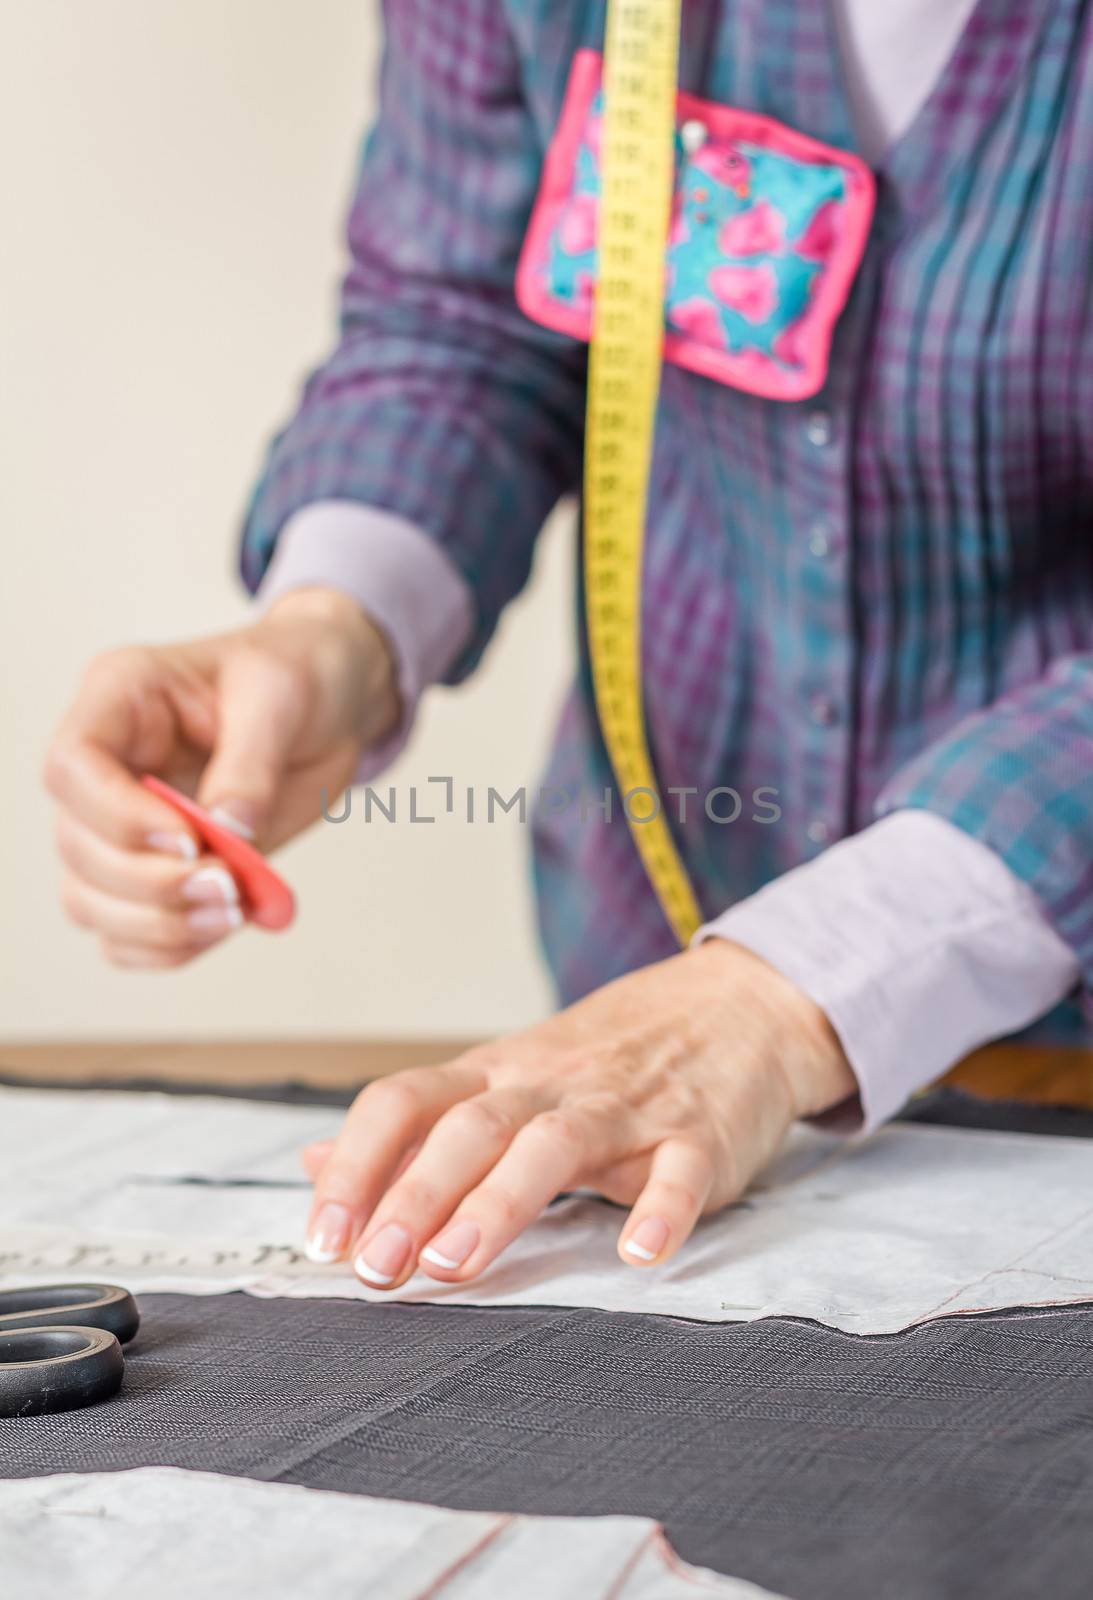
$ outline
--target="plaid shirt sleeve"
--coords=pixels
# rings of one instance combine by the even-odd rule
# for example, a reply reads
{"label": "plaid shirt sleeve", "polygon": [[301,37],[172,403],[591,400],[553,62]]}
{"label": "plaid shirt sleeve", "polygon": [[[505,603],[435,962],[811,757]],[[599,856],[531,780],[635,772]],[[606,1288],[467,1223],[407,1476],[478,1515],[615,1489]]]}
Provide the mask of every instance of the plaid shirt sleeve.
{"label": "plaid shirt sleeve", "polygon": [[878,811],[882,814],[901,808],[918,808],[937,813],[993,849],[1034,893],[1050,924],[1079,959],[1087,992],[1093,987],[1093,654],[1079,654],[1060,659],[1039,679],[962,721],[894,776],[879,795]]}
{"label": "plaid shirt sleeve", "polygon": [[339,345],[306,385],[296,416],[274,442],[245,521],[241,565],[248,587],[257,588],[285,523],[305,506],[334,499],[382,509],[414,525],[435,541],[469,584],[476,609],[472,636],[446,677],[453,682],[473,667],[506,604],[525,582],[538,531],[558,498],[580,484],[586,354],[581,346],[536,327],[517,310],[512,292],[515,267],[538,181],[544,151],[522,94],[518,61],[499,0],[387,0],[379,117],[366,145],[347,230],[352,260],[342,293]]}

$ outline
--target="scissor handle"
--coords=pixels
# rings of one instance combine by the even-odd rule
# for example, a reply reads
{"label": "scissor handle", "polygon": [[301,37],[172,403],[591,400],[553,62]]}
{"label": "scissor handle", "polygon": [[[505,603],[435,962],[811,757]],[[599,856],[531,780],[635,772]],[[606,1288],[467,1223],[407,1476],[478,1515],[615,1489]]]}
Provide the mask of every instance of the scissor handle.
{"label": "scissor handle", "polygon": [[123,1344],[131,1340],[138,1330],[140,1319],[137,1303],[128,1290],[115,1285],[96,1283],[66,1283],[35,1287],[21,1287],[0,1291],[0,1333],[33,1327],[66,1326],[97,1328],[111,1333]]}
{"label": "scissor handle", "polygon": [[118,1391],[124,1378],[124,1358],[117,1337],[101,1328],[70,1326],[47,1326],[0,1332],[0,1417],[22,1417],[85,1407],[113,1397]]}

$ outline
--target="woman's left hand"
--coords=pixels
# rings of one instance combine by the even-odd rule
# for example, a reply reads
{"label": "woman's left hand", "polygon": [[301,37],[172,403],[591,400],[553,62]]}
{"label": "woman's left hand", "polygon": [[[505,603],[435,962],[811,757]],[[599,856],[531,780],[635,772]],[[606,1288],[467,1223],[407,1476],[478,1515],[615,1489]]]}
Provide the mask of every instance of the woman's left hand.
{"label": "woman's left hand", "polygon": [[540,1025],[473,1050],[443,1066],[414,1069],[374,1081],[359,1094],[334,1145],[312,1147],[305,1159],[317,1186],[308,1239],[308,1256],[324,1263],[352,1254],[356,1273],[370,1285],[397,1288],[418,1268],[441,1281],[465,1281],[481,1273],[563,1189],[590,1188],[631,1210],[618,1242],[621,1259],[632,1267],[664,1262],[684,1243],[699,1218],[732,1202],[777,1148],[794,1120],[827,1109],[855,1092],[856,1083],[833,1030],[816,1004],[768,964],[742,947],[716,938],[673,958],[624,976]]}

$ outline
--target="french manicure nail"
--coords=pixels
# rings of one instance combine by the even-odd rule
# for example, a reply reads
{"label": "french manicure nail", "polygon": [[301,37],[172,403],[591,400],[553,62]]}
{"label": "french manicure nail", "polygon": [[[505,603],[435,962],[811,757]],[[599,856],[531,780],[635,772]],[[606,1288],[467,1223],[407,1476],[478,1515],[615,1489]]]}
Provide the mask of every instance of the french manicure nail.
{"label": "french manicure nail", "polygon": [[254,840],[255,834],[254,829],[234,810],[230,808],[232,802],[227,805],[220,805],[210,808],[209,815],[217,822],[248,842]]}
{"label": "french manicure nail", "polygon": [[421,1253],[422,1260],[446,1270],[454,1270],[461,1266],[477,1246],[481,1238],[479,1226],[471,1220],[458,1221],[443,1232],[435,1242],[425,1247]]}
{"label": "french manicure nail", "polygon": [[243,923],[243,915],[239,905],[223,906],[210,905],[201,907],[187,913],[187,922],[193,931],[203,936],[218,936],[240,928]]}
{"label": "french manicure nail", "polygon": [[182,833],[173,833],[162,831],[153,831],[147,835],[146,843],[150,849],[180,857],[192,861],[198,859],[198,848],[189,835]]}
{"label": "french manicure nail", "polygon": [[207,902],[222,905],[238,905],[240,897],[237,885],[230,872],[222,866],[213,864],[202,868],[186,879],[181,888],[182,897],[190,901]]}
{"label": "french manicure nail", "polygon": [[343,1258],[349,1243],[351,1228],[351,1214],[345,1206],[334,1202],[326,1202],[319,1210],[310,1230],[305,1247],[305,1254],[310,1261],[317,1264],[328,1264]]}
{"label": "french manicure nail", "polygon": [[354,1264],[356,1273],[368,1282],[383,1286],[393,1282],[405,1265],[412,1242],[409,1232],[398,1223],[388,1223],[364,1245]]}
{"label": "french manicure nail", "polygon": [[626,1242],[624,1248],[628,1253],[640,1260],[647,1262],[653,1262],[663,1250],[668,1242],[670,1231],[667,1223],[659,1218],[651,1217],[643,1220]]}

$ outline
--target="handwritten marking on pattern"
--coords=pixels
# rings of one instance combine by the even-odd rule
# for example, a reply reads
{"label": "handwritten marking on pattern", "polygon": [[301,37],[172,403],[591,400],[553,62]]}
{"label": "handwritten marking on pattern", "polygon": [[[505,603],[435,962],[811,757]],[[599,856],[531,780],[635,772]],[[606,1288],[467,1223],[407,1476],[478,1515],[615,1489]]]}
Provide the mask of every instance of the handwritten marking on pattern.
{"label": "handwritten marking on pattern", "polygon": [[301,1250],[293,1246],[256,1242],[252,1245],[222,1247],[210,1241],[196,1240],[172,1246],[170,1241],[123,1240],[93,1241],[53,1238],[12,1243],[0,1248],[0,1277],[18,1271],[54,1269],[87,1272],[108,1268],[183,1271],[211,1270],[225,1274],[235,1270],[305,1271],[312,1277],[316,1271]]}

